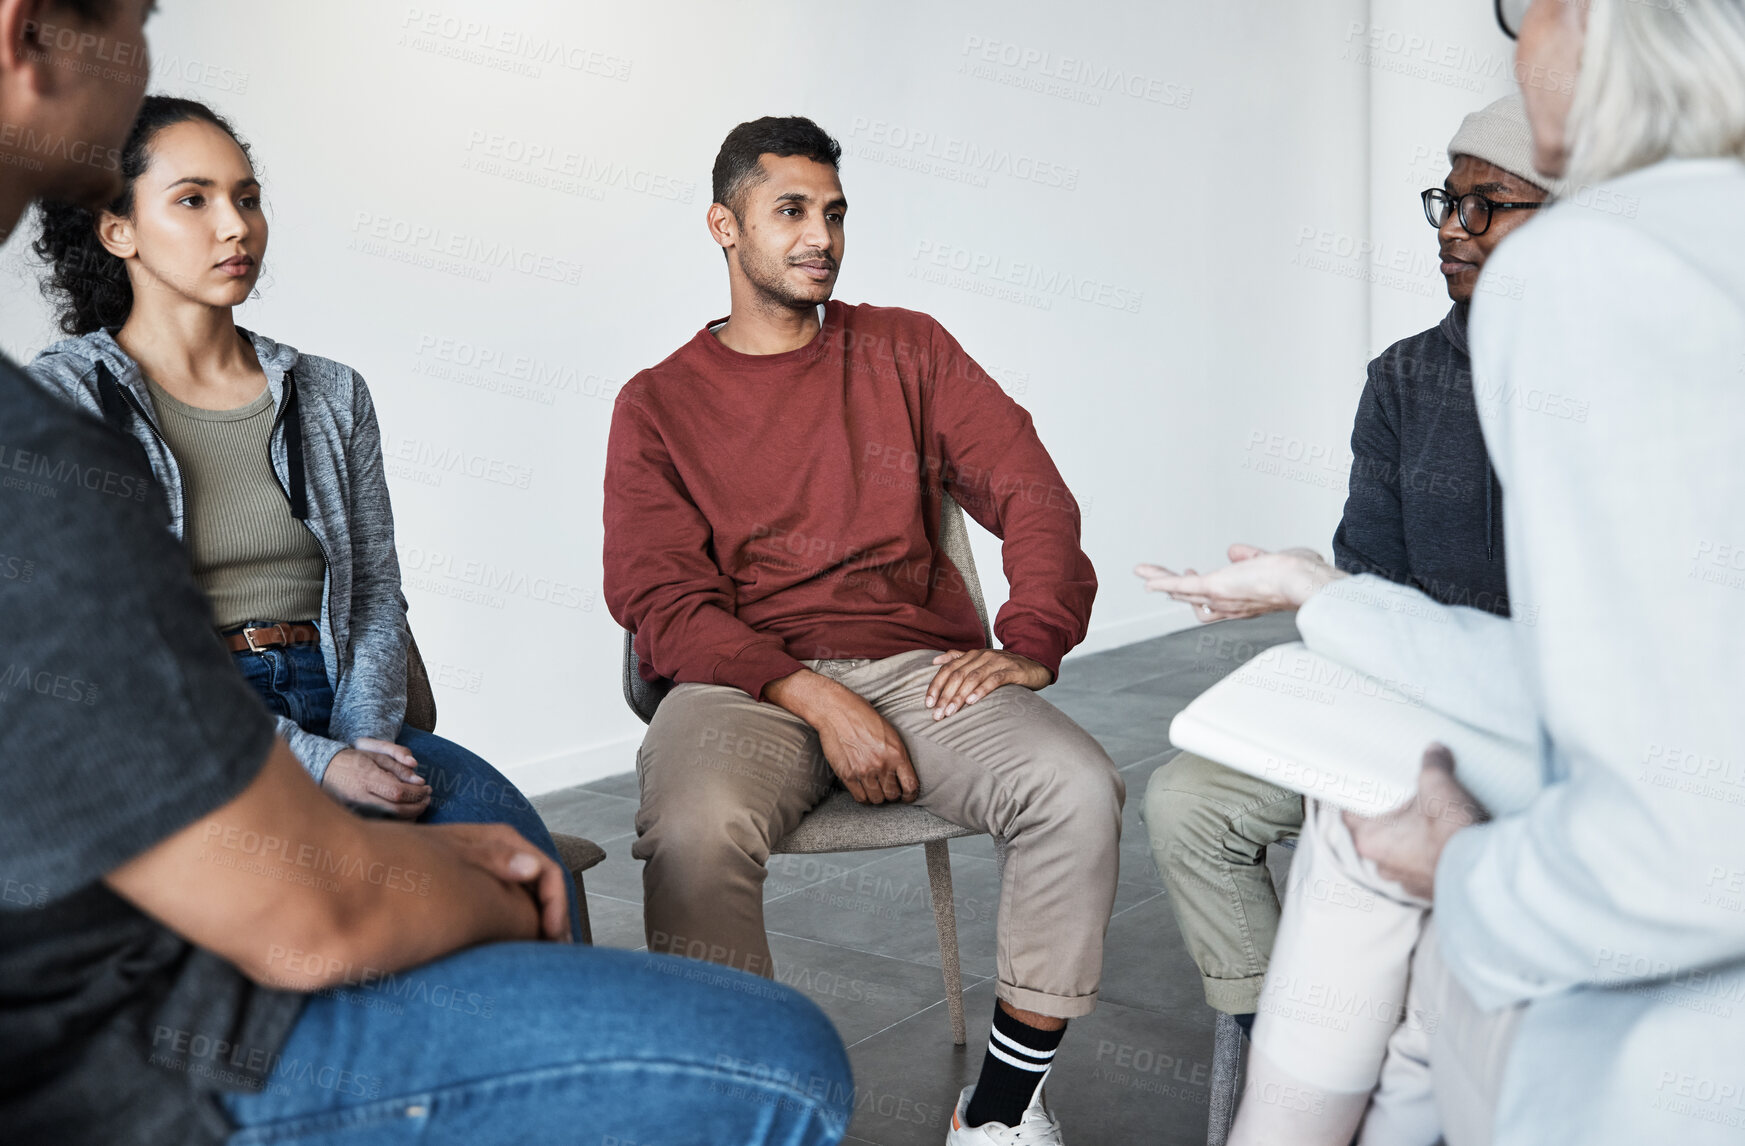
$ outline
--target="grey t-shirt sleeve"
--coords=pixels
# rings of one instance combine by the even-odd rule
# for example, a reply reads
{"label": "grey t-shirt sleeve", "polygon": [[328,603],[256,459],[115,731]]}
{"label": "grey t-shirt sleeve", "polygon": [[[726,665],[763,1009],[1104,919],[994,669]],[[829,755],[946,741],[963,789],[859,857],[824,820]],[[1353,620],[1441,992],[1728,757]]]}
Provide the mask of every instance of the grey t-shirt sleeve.
{"label": "grey t-shirt sleeve", "polygon": [[40,889],[50,903],[83,888],[240,793],[256,777],[272,745],[273,723],[215,635],[208,605],[190,574],[185,553],[169,531],[162,498],[132,443],[83,415],[70,416],[26,402],[20,416],[0,425],[0,818],[0,873]]}

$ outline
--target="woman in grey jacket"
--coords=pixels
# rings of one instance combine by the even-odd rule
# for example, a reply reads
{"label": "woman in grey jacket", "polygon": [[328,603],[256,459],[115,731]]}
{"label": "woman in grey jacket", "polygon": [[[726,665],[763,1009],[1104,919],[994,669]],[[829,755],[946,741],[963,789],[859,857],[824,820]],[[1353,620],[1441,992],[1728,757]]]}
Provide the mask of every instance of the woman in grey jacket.
{"label": "woman in grey jacket", "polygon": [[556,854],[549,835],[526,798],[485,761],[446,739],[404,725],[408,636],[377,422],[368,390],[354,370],[235,327],[232,310],[254,291],[269,234],[249,151],[225,121],[199,102],[147,97],[121,157],[126,190],[104,212],[47,202],[35,251],[52,269],[44,289],[61,303],[61,328],[72,336],[42,352],[30,366],[31,375],[136,439],[158,478],[222,636],[309,774],[335,797],[362,809],[425,822],[507,822],[548,853]]}

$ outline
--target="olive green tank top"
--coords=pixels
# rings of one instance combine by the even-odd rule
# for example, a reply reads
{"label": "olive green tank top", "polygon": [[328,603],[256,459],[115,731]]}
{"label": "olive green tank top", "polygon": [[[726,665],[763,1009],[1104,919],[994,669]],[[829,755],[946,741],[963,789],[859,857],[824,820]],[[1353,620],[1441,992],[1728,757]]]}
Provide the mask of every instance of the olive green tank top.
{"label": "olive green tank top", "polygon": [[189,549],[193,574],[209,598],[219,629],[251,620],[302,621],[319,619],[325,580],[325,560],[313,532],[291,515],[289,503],[272,469],[268,445],[276,413],[270,389],[245,406],[227,410],[211,410],[188,406],[147,378],[159,426],[179,466],[185,489],[184,545]]}

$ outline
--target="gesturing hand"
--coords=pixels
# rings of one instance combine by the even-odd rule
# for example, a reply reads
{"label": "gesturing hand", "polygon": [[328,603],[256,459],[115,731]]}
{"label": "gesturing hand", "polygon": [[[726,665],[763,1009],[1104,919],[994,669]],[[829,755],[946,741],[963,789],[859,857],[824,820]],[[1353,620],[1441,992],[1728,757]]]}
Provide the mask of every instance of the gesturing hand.
{"label": "gesturing hand", "polygon": [[1424,752],[1417,795],[1402,808],[1371,819],[1346,812],[1343,817],[1359,855],[1375,862],[1379,874],[1400,884],[1408,892],[1425,900],[1433,899],[1435,869],[1448,840],[1459,830],[1487,818],[1475,799],[1455,780],[1453,755],[1441,744],[1433,744]]}
{"label": "gesturing hand", "polygon": [[925,701],[926,706],[933,710],[933,719],[938,720],[956,713],[964,704],[972,704],[999,687],[1013,683],[1032,690],[1046,688],[1053,680],[1053,674],[1042,665],[1020,654],[1004,650],[979,649],[948,651],[935,658],[932,663],[943,666],[930,684]]}
{"label": "gesturing hand", "polygon": [[[416,819],[428,808],[432,794],[429,784],[397,756],[358,748],[340,750],[331,760],[321,782],[323,788],[346,802],[383,810],[401,819]],[[384,743],[379,741],[359,740],[359,745]],[[402,747],[393,746],[398,753],[406,753]]]}
{"label": "gesturing hand", "polygon": [[417,830],[436,834],[465,861],[484,870],[502,882],[522,886],[532,898],[538,910],[541,939],[571,942],[568,900],[563,871],[556,862],[531,844],[514,829],[503,824],[449,823],[421,826]]}
{"label": "gesturing hand", "polygon": [[1134,571],[1145,583],[1148,591],[1168,593],[1172,598],[1194,605],[1196,618],[1202,622],[1241,618],[1299,608],[1324,585],[1347,575],[1326,563],[1317,553],[1304,547],[1271,552],[1253,546],[1234,544],[1226,551],[1233,564],[1210,574],[1199,574],[1190,568],[1179,574],[1159,565],[1141,564]]}

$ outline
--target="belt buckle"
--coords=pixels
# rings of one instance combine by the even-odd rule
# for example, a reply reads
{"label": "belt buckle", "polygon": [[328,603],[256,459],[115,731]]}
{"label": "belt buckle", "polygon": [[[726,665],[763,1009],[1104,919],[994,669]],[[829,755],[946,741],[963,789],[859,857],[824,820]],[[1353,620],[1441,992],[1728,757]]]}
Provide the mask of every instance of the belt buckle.
{"label": "belt buckle", "polygon": [[[287,625],[281,621],[272,625],[255,628],[244,628],[243,635],[249,650],[260,655],[271,648],[288,646],[290,642],[290,633]],[[253,633],[268,630],[276,630],[280,638],[280,645],[263,648],[256,645]]]}

